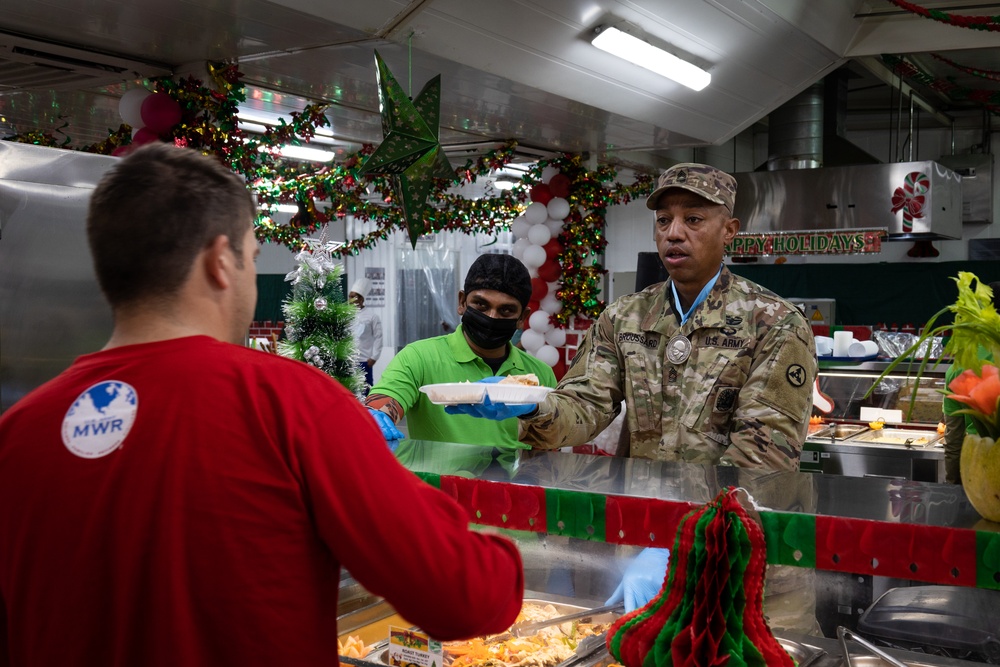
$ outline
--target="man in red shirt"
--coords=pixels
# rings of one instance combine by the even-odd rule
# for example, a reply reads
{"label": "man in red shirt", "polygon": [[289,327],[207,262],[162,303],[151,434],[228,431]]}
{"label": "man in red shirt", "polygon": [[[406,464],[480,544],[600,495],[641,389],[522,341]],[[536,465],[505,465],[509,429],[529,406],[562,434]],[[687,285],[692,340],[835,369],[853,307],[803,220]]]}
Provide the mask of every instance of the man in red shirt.
{"label": "man in red shirt", "polygon": [[0,666],[93,665],[336,665],[338,576],[342,565],[368,590],[387,599],[403,617],[441,640],[502,631],[516,619],[523,591],[522,565],[515,545],[501,538],[469,531],[466,511],[399,465],[386,448],[377,425],[353,396],[323,373],[304,364],[241,346],[256,302],[254,203],[242,180],[215,161],[192,150],[159,145],[138,149],[107,174],[92,196],[86,229],[99,283],[114,312],[114,332],[104,349],[78,358],[70,368],[14,405],[0,422]]}

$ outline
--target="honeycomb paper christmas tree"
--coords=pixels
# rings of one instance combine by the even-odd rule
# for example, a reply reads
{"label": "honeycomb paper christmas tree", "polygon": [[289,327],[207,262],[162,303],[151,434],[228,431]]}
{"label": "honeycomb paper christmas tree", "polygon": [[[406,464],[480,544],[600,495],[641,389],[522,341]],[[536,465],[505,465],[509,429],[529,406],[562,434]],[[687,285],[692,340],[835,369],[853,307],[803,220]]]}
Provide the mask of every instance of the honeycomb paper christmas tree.
{"label": "honeycomb paper christmas tree", "polygon": [[722,491],[713,501],[685,516],[681,523],[670,558],[664,584],[659,594],[644,607],[624,616],[608,632],[608,650],[626,667],[688,667],[793,666],[794,662],[774,637],[764,618],[762,608],[766,555],[765,539],[761,528],[738,502],[736,488]]}

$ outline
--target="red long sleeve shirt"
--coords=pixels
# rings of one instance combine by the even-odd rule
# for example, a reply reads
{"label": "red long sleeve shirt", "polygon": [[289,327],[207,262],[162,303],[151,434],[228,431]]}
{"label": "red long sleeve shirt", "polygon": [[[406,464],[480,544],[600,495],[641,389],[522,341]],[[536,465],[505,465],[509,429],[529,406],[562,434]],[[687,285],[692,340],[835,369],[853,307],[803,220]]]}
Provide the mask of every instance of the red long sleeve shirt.
{"label": "red long sleeve shirt", "polygon": [[470,532],[466,512],[445,495],[423,483],[395,461],[366,410],[333,379],[303,364],[199,336],[113,349],[80,357],[68,370],[14,405],[0,422],[0,665],[275,665],[336,664],[338,571],[343,564],[366,589],[389,600],[402,615],[440,640],[502,631],[513,621],[521,605],[523,574],[517,547],[504,539]]}

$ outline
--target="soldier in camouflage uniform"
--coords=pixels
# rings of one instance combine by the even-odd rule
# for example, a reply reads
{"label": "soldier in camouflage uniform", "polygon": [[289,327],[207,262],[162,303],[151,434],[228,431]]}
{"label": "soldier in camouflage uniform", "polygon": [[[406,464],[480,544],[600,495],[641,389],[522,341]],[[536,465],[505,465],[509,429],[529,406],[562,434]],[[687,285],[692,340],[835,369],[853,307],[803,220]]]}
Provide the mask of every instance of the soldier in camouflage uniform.
{"label": "soldier in camouflage uniform", "polygon": [[[739,229],[739,221],[731,217],[736,187],[733,177],[708,165],[680,164],[663,173],[646,206],[658,212],[655,235],[658,251],[672,279],[616,301],[601,314],[584,339],[567,374],[534,414],[520,417],[520,439],[538,448],[556,448],[588,442],[616,417],[624,400],[629,456],[672,461],[730,465],[796,471],[812,405],[812,386],[818,368],[811,329],[797,308],[761,286],[732,274],[722,263],[724,248]],[[681,324],[683,311],[691,315]]]}
{"label": "soldier in camouflage uniform", "polygon": [[[586,443],[613,421],[625,402],[626,454],[636,457],[714,465],[732,465],[781,472],[796,472],[812,406],[812,387],[818,369],[812,331],[799,309],[761,286],[732,274],[723,264],[724,249],[739,230],[739,221],[732,217],[736,187],[735,178],[708,165],[680,164],[664,172],[646,205],[657,213],[654,234],[659,254],[671,279],[617,300],[602,313],[586,335],[569,371],[536,411],[519,417],[521,440],[538,448],[555,448]],[[764,609],[772,628],[816,634],[814,571],[803,568],[769,565]],[[801,475],[767,475],[781,491],[764,500],[783,508],[812,506],[811,479]]]}

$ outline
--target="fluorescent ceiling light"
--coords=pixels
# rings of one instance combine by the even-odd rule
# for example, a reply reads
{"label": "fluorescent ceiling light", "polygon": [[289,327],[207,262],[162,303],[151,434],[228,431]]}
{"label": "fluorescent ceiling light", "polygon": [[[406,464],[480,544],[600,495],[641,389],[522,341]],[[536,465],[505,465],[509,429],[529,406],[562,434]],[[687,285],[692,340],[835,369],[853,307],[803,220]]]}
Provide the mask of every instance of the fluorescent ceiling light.
{"label": "fluorescent ceiling light", "polygon": [[704,89],[711,82],[711,75],[700,68],[617,28],[608,26],[599,29],[597,34],[592,41],[593,46],[664,76],[696,91]]}
{"label": "fluorescent ceiling light", "polygon": [[498,190],[504,191],[513,189],[515,182],[510,180],[496,180],[494,183],[494,187]]}
{"label": "fluorescent ceiling light", "polygon": [[286,144],[279,148],[279,153],[282,157],[294,159],[323,162],[328,162],[334,159],[335,155],[333,152],[325,151],[320,149]]}

